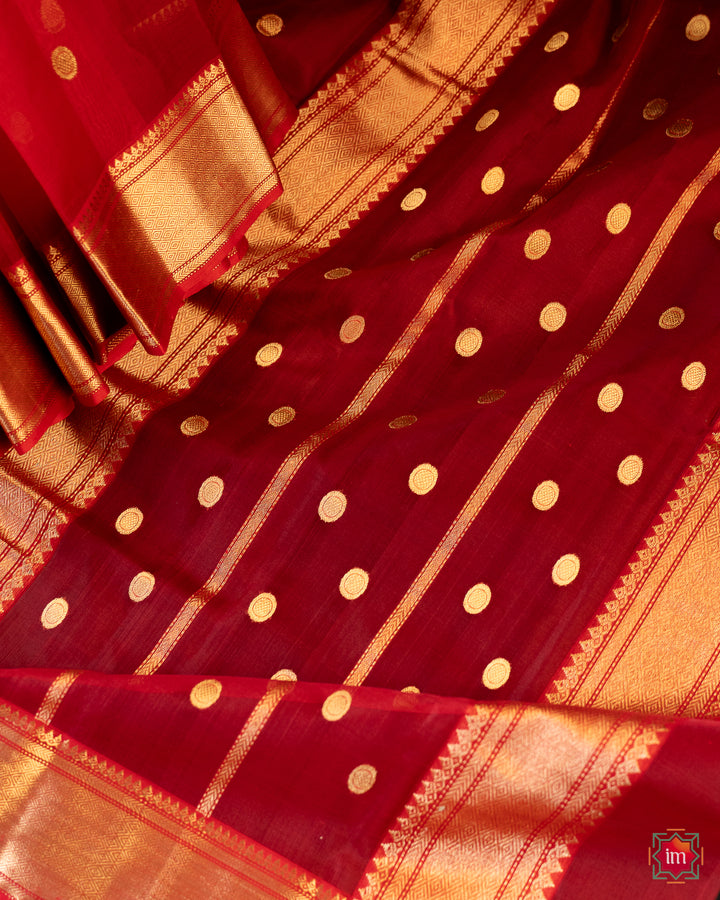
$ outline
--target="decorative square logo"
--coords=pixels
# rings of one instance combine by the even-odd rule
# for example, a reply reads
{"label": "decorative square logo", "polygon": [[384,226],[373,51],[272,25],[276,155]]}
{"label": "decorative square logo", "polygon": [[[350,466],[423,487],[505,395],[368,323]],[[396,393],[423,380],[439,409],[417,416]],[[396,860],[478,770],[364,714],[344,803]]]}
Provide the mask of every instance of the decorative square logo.
{"label": "decorative square logo", "polygon": [[648,849],[648,862],[652,867],[652,879],[675,883],[698,880],[700,867],[703,863],[703,849],[700,845],[698,833],[687,832],[683,827],[678,829],[669,829],[660,833],[652,833],[652,847]]}

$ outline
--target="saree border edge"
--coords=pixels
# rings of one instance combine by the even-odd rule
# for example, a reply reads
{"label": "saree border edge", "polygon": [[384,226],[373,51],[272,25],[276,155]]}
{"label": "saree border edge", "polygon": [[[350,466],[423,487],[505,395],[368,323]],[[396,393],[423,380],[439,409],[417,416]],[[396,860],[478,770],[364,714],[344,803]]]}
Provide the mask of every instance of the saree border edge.
{"label": "saree border edge", "polygon": [[[208,817],[144,779],[45,724],[4,699],[0,703],[0,754],[6,774],[0,785],[0,823],[4,824],[3,867],[0,877],[27,892],[37,891],[37,885],[22,884],[22,877],[43,879],[42,888],[52,891],[52,883],[69,885],[81,878],[96,888],[104,878],[109,889],[132,866],[133,889],[155,884],[158,877],[180,883],[184,877],[201,881],[220,870],[230,898],[239,887],[254,900],[344,900],[344,895],[318,877],[226,825]],[[67,834],[67,847],[45,855],[37,867],[23,857],[30,847],[42,847],[44,835]],[[23,811],[31,800],[34,814],[23,820]],[[112,845],[123,851],[114,857],[109,850]],[[94,841],[84,840],[89,828],[94,834]],[[116,859],[115,869],[107,864],[110,858]],[[101,891],[93,896],[115,896]],[[15,852],[7,853],[15,842]]]}

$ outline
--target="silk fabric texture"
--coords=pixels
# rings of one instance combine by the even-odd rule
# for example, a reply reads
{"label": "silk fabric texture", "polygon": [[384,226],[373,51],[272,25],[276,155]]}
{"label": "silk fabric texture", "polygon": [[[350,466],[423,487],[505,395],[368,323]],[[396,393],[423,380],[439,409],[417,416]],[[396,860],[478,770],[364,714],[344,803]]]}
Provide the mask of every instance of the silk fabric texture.
{"label": "silk fabric texture", "polygon": [[[0,877],[8,896],[449,897],[656,897],[669,889],[651,853],[656,833],[698,834],[698,864],[681,878],[690,897],[713,898],[718,890],[718,680],[717,547],[720,477],[716,276],[720,248],[717,127],[712,110],[719,87],[720,10],[646,0],[638,4],[410,2],[306,102],[273,160],[285,192],[250,229],[245,258],[180,308],[168,352],[157,358],[136,347],[105,374],[110,393],[98,407],[77,410],[28,453],[3,457],[1,673],[3,766]],[[271,39],[293,48],[294,6],[268,8],[284,25]]]}

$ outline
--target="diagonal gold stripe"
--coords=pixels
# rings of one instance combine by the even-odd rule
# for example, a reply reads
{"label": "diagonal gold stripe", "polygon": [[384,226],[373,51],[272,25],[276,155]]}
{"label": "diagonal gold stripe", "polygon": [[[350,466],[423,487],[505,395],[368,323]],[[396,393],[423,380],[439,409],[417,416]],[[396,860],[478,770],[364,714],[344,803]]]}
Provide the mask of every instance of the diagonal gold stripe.
{"label": "diagonal gold stripe", "polygon": [[197,807],[198,811],[207,817],[211,816],[218,803],[238,769],[274,711],[283,698],[295,688],[295,682],[273,682],[266,692],[253,709],[245,724],[209,784]]}
{"label": "diagonal gold stripe", "polygon": [[590,357],[604,346],[630,310],[665,251],[677,229],[701,193],[720,169],[719,149],[686,188],[666,217],[619,297],[596,333],[581,353],[575,355],[558,380],[543,391],[529,408],[486,472],[404,596],[371,641],[345,681],[349,686],[362,684],[392,640],[417,606],[513,462],[563,389],[582,369]]}
{"label": "diagonal gold stripe", "polygon": [[54,717],[62,701],[65,697],[69,690],[81,673],[78,671],[68,670],[57,676],[50,685],[40,705],[36,714],[36,718],[48,726]]}

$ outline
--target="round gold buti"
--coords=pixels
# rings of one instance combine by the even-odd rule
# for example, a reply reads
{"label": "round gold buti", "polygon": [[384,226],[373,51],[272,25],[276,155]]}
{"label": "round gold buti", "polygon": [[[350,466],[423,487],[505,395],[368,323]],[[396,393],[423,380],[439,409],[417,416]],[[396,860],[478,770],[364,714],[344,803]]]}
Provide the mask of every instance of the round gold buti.
{"label": "round gold buti", "polygon": [[641,476],[643,471],[643,462],[640,456],[634,455],[629,455],[620,462],[617,471],[618,480],[623,484],[628,485],[634,484]]}
{"label": "round gold buti", "polygon": [[279,15],[270,13],[262,16],[256,22],[256,28],[259,33],[266,37],[271,37],[275,36],[281,32],[284,26],[284,22]]}
{"label": "round gold buti", "polygon": [[377,776],[377,771],[374,766],[367,764],[361,764],[352,770],[348,778],[348,787],[351,792],[355,794],[363,794],[370,790],[375,783]]}
{"label": "round gold buti", "polygon": [[210,508],[217,504],[221,498],[224,490],[224,482],[219,476],[209,476],[201,485],[198,491],[198,501],[200,505],[206,508]]}
{"label": "round gold buti", "polygon": [[567,31],[559,31],[552,36],[546,43],[544,47],[545,52],[553,52],[559,49],[565,45],[570,37]]}
{"label": "round gold buti", "polygon": [[567,315],[567,311],[564,305],[558,302],[551,302],[542,309],[539,319],[540,326],[545,330],[549,332],[554,332],[560,329],[564,325]]}
{"label": "round gold buti", "polygon": [[654,98],[646,103],[643,109],[643,118],[649,121],[655,120],[661,117],[667,110],[669,105],[667,100],[663,98]]}
{"label": "round gold buti", "polygon": [[297,682],[297,675],[293,670],[287,669],[281,669],[272,675],[270,680],[274,681],[291,682]]}
{"label": "round gold buti", "polygon": [[706,376],[706,368],[702,362],[697,361],[688,365],[683,371],[681,378],[682,386],[686,389],[691,391],[696,390],[701,387],[705,380]]}
{"label": "round gold buti", "polygon": [[339,720],[345,716],[351,707],[352,701],[351,694],[346,690],[337,690],[328,696],[323,703],[322,708],[322,715],[327,721],[334,722]]}
{"label": "round gold buti", "polygon": [[559,486],[555,481],[547,480],[538,484],[533,493],[532,498],[532,503],[535,508],[541,511],[547,511],[555,505],[559,497]]}
{"label": "round gold buti", "polygon": [[53,69],[58,76],[65,80],[71,80],[76,77],[78,69],[77,61],[73,52],[68,47],[60,46],[52,50],[51,61]]}
{"label": "round gold buti", "polygon": [[549,249],[551,242],[551,237],[548,231],[541,229],[537,229],[530,234],[527,238],[524,247],[525,256],[529,259],[536,260],[542,257]]}
{"label": "round gold buti", "polygon": [[715,225],[713,229],[713,235],[716,240],[720,241],[720,221],[715,224]]}
{"label": "round gold buti", "polygon": [[273,411],[268,418],[269,424],[274,427],[280,427],[289,423],[294,419],[296,414],[294,409],[289,406],[283,406]]}
{"label": "round gold buti", "polygon": [[573,582],[579,573],[580,567],[580,561],[577,555],[573,554],[565,554],[558,559],[554,565],[552,571],[552,579],[555,584],[559,586],[565,586]]}
{"label": "round gold buti", "polygon": [[663,312],[659,319],[659,326],[663,329],[668,330],[673,329],[682,324],[685,318],[685,313],[683,309],[679,307],[670,307]]}
{"label": "round gold buti", "polygon": [[352,600],[359,598],[367,589],[369,582],[369,575],[365,570],[356,567],[351,569],[342,576],[339,587],[341,595],[347,599]]}
{"label": "round gold buti", "polygon": [[680,118],[666,128],[666,135],[672,138],[681,138],[689,134],[693,127],[693,121],[689,118]]}
{"label": "round gold buti", "polygon": [[505,179],[505,174],[503,170],[500,166],[495,166],[487,171],[483,177],[481,184],[481,188],[484,193],[488,195],[496,193],[503,187]]}
{"label": "round gold buti", "polygon": [[347,318],[342,324],[339,331],[339,337],[342,342],[347,344],[352,343],[359,339],[363,333],[365,328],[365,318],[359,315],[354,315]]}
{"label": "round gold buti", "polygon": [[618,234],[624,230],[629,223],[631,216],[631,209],[629,205],[625,203],[618,203],[610,209],[606,217],[606,228],[612,234]]}
{"label": "round gold buti", "polygon": [[410,261],[416,261],[432,253],[434,248],[426,248],[415,253],[410,257]]}
{"label": "round gold buti", "polygon": [[434,466],[428,463],[423,463],[414,468],[409,477],[409,487],[412,492],[419,495],[424,495],[430,492],[436,485],[438,477],[438,471]]}
{"label": "round gold buti", "polygon": [[463,330],[458,336],[455,343],[455,350],[457,354],[463,357],[469,357],[477,353],[481,346],[483,338],[481,332],[472,326]]}
{"label": "round gold buti", "polygon": [[611,37],[611,41],[616,44],[621,38],[627,29],[629,23],[626,19],[616,28]]}
{"label": "round gold buti", "polygon": [[484,583],[479,583],[472,586],[466,593],[463,602],[463,607],[467,613],[474,615],[479,613],[486,609],[491,600],[492,594],[490,587]]}
{"label": "round gold buti", "polygon": [[48,629],[52,629],[61,624],[67,615],[69,606],[65,598],[59,597],[50,601],[44,608],[41,614],[41,623],[43,628]]}
{"label": "round gold buti", "polygon": [[343,278],[348,276],[352,274],[352,269],[345,267],[337,267],[324,272],[324,278],[328,280],[335,280]]}
{"label": "round gold buti", "polygon": [[688,22],[685,29],[685,33],[687,38],[692,41],[699,41],[705,38],[708,34],[710,30],[711,24],[710,20],[707,15],[699,14],[692,17]]}
{"label": "round gold buti", "polygon": [[508,680],[511,672],[511,666],[508,660],[501,657],[493,659],[485,668],[482,677],[483,685],[490,690],[500,689]]}
{"label": "round gold buti", "polygon": [[412,414],[408,414],[406,415],[402,415],[395,418],[389,422],[389,427],[393,429],[400,429],[408,427],[416,423],[418,418]]}
{"label": "round gold buti", "polygon": [[491,389],[479,396],[477,402],[481,405],[488,405],[497,402],[506,396],[506,391],[503,389]]}
{"label": "round gold buti", "polygon": [[605,412],[613,412],[619,407],[623,399],[623,389],[618,383],[609,383],[600,390],[597,400],[598,407]]}
{"label": "round gold buti", "polygon": [[347,506],[347,500],[345,494],[338,490],[333,490],[323,496],[318,507],[318,514],[321,520],[328,523],[334,522],[341,518],[345,511]]}
{"label": "round gold buti", "polygon": [[282,344],[275,342],[271,342],[260,348],[256,353],[255,360],[258,366],[267,367],[278,361],[283,351]]}
{"label": "round gold buti", "polygon": [[401,689],[401,693],[408,694],[419,694],[420,692],[419,688],[413,685],[409,685]]}
{"label": "round gold buti", "polygon": [[209,427],[209,423],[208,419],[200,415],[195,415],[185,418],[180,425],[181,432],[186,436],[195,436],[203,432]]}
{"label": "round gold buti", "polygon": [[415,188],[408,193],[403,199],[400,204],[403,211],[413,211],[423,204],[426,198],[427,194],[426,190],[422,188]]}
{"label": "round gold buti", "polygon": [[117,518],[115,523],[115,527],[119,534],[127,535],[136,531],[141,525],[143,521],[143,513],[138,507],[130,507],[121,512]]}
{"label": "round gold buti", "polygon": [[198,709],[206,709],[216,703],[222,692],[222,684],[215,679],[205,679],[195,684],[190,693],[190,701],[193,706]]}
{"label": "round gold buti", "polygon": [[477,132],[483,131],[495,123],[500,114],[498,109],[490,109],[483,114],[477,122],[475,128]]}
{"label": "round gold buti", "polygon": [[150,595],[154,588],[155,584],[155,576],[149,572],[143,571],[134,576],[129,585],[128,592],[129,598],[134,602],[140,602],[146,599]]}
{"label": "round gold buti", "polygon": [[264,622],[270,619],[277,609],[277,601],[274,595],[268,592],[263,592],[256,596],[251,602],[248,608],[248,614],[251,620],[255,622]]}
{"label": "round gold buti", "polygon": [[41,0],[40,9],[40,15],[43,26],[45,30],[51,33],[56,33],[60,31],[65,27],[66,21],[64,12],[57,0]]}
{"label": "round gold buti", "polygon": [[558,111],[567,111],[576,105],[580,97],[580,90],[577,85],[570,83],[558,88],[553,100],[553,104]]}

